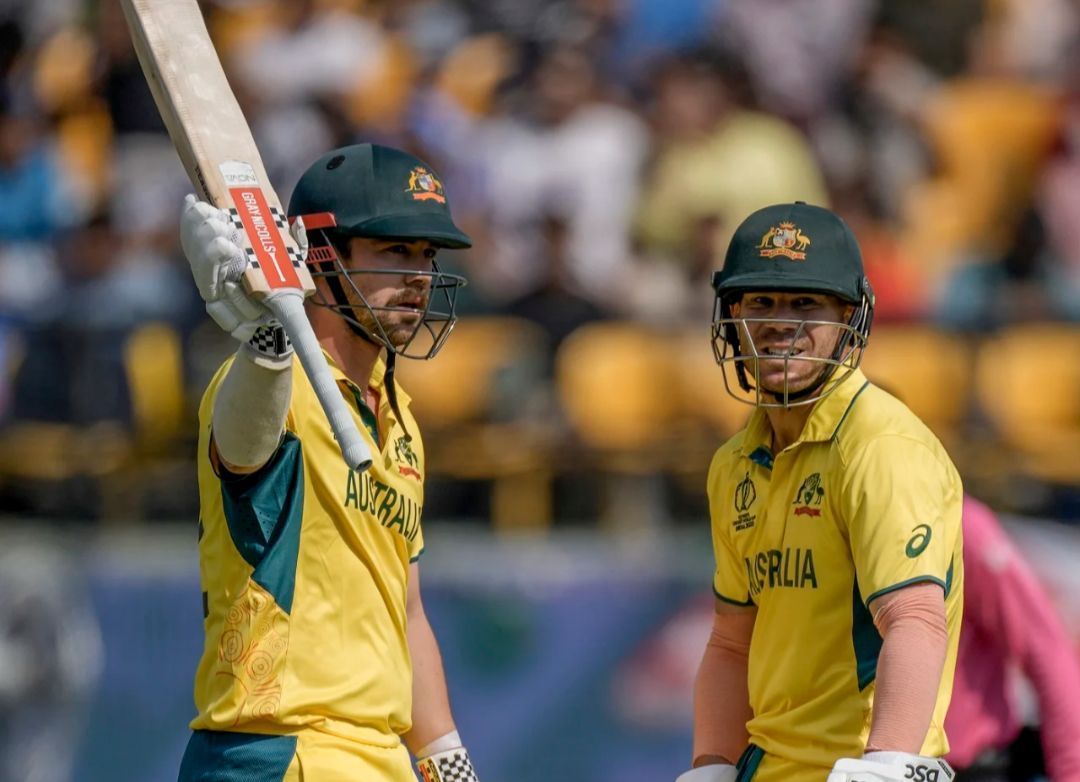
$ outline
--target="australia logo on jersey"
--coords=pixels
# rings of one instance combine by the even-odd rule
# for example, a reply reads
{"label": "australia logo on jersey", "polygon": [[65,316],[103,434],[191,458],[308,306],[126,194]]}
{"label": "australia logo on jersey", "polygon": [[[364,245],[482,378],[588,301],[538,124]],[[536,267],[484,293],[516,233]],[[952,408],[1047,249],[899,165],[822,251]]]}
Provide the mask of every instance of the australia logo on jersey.
{"label": "australia logo on jersey", "polygon": [[750,514],[749,511],[757,499],[756,487],[747,472],[744,478],[736,487],[734,498],[734,506],[738,515],[733,524],[735,531],[741,531],[753,527],[757,515]]}
{"label": "australia logo on jersey", "polygon": [[819,473],[815,472],[805,478],[796,494],[793,504],[795,508],[794,515],[807,515],[817,517],[821,515],[821,505],[825,495],[825,491],[821,484],[821,478]]}
{"label": "australia logo on jersey", "polygon": [[401,436],[395,440],[394,445],[395,457],[398,463],[398,470],[400,474],[420,480],[422,476],[419,470],[419,460],[412,448],[410,440],[405,436]]}

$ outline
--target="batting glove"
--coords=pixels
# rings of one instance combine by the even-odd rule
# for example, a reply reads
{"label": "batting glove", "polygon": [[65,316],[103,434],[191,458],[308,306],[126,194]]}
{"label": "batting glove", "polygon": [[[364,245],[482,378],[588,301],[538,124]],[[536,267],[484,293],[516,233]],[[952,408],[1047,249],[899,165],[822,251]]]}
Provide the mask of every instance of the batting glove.
{"label": "batting glove", "polygon": [[462,745],[456,730],[432,742],[418,752],[417,766],[422,782],[479,782],[467,750]]}
{"label": "batting glove", "polygon": [[[272,316],[267,308],[246,294],[240,280],[249,263],[244,249],[242,232],[227,210],[220,209],[189,194],[185,199],[181,217],[180,235],[182,248],[191,268],[193,277],[210,316],[221,328],[246,346],[256,360],[269,366],[284,366],[291,363],[292,346],[280,324]],[[307,240],[302,221],[297,220],[290,229],[302,252],[306,252]]]}
{"label": "batting glove", "polygon": [[908,753],[876,751],[867,753],[860,759],[844,759],[838,760],[827,778],[827,782],[949,782],[955,775],[948,763],[941,759],[922,756]]}
{"label": "batting glove", "polygon": [[682,773],[675,782],[734,782],[737,778],[737,768],[729,764],[713,764],[698,767]]}

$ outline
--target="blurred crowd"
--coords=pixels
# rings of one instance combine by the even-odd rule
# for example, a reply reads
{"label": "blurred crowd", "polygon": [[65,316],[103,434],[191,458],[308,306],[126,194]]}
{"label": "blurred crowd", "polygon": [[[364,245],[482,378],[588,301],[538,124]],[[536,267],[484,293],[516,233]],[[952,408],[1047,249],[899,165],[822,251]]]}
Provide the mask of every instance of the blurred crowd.
{"label": "blurred crowd", "polygon": [[[309,162],[333,146],[369,140],[407,148],[431,163],[443,178],[457,221],[477,240],[472,251],[448,253],[442,263],[470,278],[461,314],[531,323],[544,345],[537,365],[501,382],[543,418],[557,413],[536,387],[551,387],[563,341],[595,321],[632,322],[660,333],[694,333],[706,349],[712,294],[708,284],[736,224],[761,205],[796,199],[831,206],[856,230],[877,296],[877,324],[918,324],[976,340],[1019,324],[1080,322],[1080,3],[1072,0],[212,0],[202,3],[207,23],[278,191],[285,199]],[[0,0],[0,367],[0,497],[6,509],[67,516],[186,515],[194,511],[192,410],[204,383],[231,346],[207,322],[177,243],[178,206],[190,188],[145,84],[117,0]],[[495,516],[507,499],[495,491],[481,510]],[[464,515],[473,507],[468,492],[448,492]],[[691,494],[704,501],[697,455]],[[529,497],[529,487],[510,482],[502,494]]]}

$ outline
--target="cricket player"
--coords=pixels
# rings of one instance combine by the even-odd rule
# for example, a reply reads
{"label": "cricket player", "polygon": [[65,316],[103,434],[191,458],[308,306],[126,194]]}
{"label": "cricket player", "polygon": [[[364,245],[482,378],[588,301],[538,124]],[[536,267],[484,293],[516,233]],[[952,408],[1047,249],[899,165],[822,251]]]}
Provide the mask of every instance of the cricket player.
{"label": "cricket player", "polygon": [[201,403],[198,466],[201,508],[199,547],[206,641],[195,682],[196,718],[179,774],[181,782],[333,780],[415,782],[410,751],[426,782],[477,779],[452,719],[440,654],[422,605],[418,561],[423,550],[424,449],[406,397],[393,378],[396,356],[431,358],[451,331],[461,278],[440,272],[435,256],[440,248],[470,247],[470,239],[455,226],[440,179],[423,161],[396,149],[366,144],[331,151],[311,165],[298,182],[289,205],[293,231],[316,280],[317,294],[306,306],[310,321],[375,460],[370,470],[356,473],[345,464],[317,398],[280,325],[233,280],[247,263],[229,214],[189,196],[181,218],[181,241],[209,315],[241,344],[212,380]]}
{"label": "cricket player", "polygon": [[949,780],[953,774],[941,757],[949,749],[942,725],[950,698],[962,607],[961,480],[941,444],[903,404],[868,382],[857,367],[870,332],[874,301],[855,238],[847,226],[827,209],[798,202],[767,207],[752,214],[739,226],[729,246],[722,271],[715,274],[714,351],[727,379],[731,373],[757,406],[745,428],[718,450],[709,469],[708,488],[716,565],[714,626],[695,681],[693,768],[679,777],[679,782],[877,782],[887,780]]}

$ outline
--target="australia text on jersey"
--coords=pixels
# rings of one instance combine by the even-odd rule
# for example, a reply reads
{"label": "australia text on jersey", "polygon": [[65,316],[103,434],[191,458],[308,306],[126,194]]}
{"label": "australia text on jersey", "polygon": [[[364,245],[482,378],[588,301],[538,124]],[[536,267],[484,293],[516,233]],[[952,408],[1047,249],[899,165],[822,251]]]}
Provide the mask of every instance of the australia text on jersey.
{"label": "australia text on jersey", "polygon": [[389,529],[396,528],[401,535],[411,542],[415,539],[420,527],[422,506],[408,496],[398,492],[395,488],[375,479],[367,472],[358,474],[353,470],[348,470],[344,506],[356,508],[363,512],[370,512],[381,525]]}
{"label": "australia text on jersey", "polygon": [[775,549],[760,551],[752,558],[748,557],[744,558],[751,594],[757,595],[767,588],[807,588],[816,589],[818,585],[812,548],[784,548],[783,550]]}

